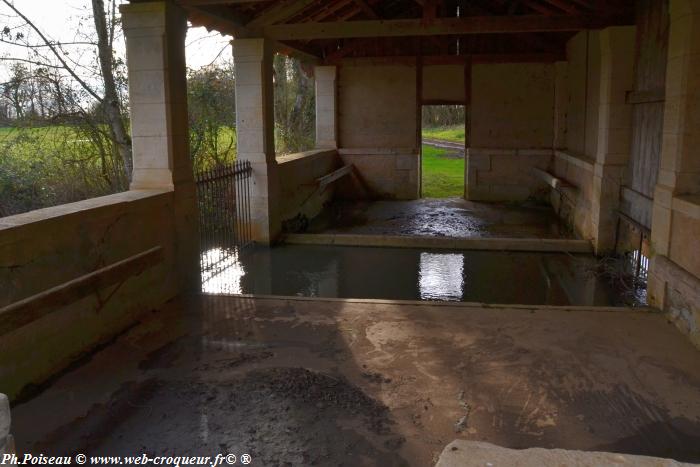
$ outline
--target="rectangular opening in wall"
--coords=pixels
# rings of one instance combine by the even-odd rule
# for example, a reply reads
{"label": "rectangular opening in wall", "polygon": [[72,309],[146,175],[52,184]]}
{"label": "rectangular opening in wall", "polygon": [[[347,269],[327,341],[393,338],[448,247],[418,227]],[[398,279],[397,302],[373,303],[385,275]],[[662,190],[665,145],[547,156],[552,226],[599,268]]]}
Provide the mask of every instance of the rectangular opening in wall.
{"label": "rectangular opening in wall", "polygon": [[421,197],[426,198],[464,197],[465,146],[465,105],[423,105],[422,113],[421,136],[422,140],[421,151]]}

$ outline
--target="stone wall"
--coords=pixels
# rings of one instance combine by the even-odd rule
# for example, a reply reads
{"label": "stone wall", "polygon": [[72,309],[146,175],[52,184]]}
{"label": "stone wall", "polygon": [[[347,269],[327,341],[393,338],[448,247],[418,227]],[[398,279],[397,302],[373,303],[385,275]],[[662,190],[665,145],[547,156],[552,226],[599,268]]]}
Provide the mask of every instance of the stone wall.
{"label": "stone wall", "polygon": [[331,184],[324,189],[318,189],[317,179],[332,172],[341,166],[341,161],[336,150],[316,150],[300,153],[277,157],[277,168],[280,186],[279,191],[280,196],[279,200],[282,223],[300,215],[310,220],[317,216],[323,208],[332,198],[335,191],[335,184]]}
{"label": "stone wall", "polygon": [[553,175],[573,185],[574,189],[560,192],[553,190],[550,194],[550,200],[554,209],[571,229],[578,233],[583,238],[593,238],[592,214],[593,208],[593,176],[595,164],[593,160],[556,149],[552,169]]}
{"label": "stone wall", "polygon": [[364,148],[360,149],[340,149],[338,152],[344,164],[353,164],[362,187],[354,187],[353,191],[343,190],[343,198],[366,197],[374,199],[392,199],[405,200],[416,199],[420,197],[420,156],[415,148]]}
{"label": "stone wall", "polygon": [[465,181],[467,199],[487,201],[521,201],[533,196],[541,195],[546,185],[533,174],[533,167],[548,169],[552,157],[554,110],[554,65],[550,63],[511,63],[507,64],[479,64],[472,67],[472,104],[470,112],[470,128]]}
{"label": "stone wall", "polygon": [[571,38],[567,44],[567,61],[556,64],[555,90],[556,116],[555,156],[552,167],[553,174],[575,188],[551,193],[552,204],[568,225],[582,237],[591,240],[597,253],[607,253],[614,247],[620,192],[629,153],[631,133],[631,105],[626,103],[626,92],[633,87],[635,28],[631,26],[605,28],[600,31],[584,31]]}
{"label": "stone wall", "polygon": [[531,197],[542,198],[548,190],[542,180],[535,176],[533,169],[536,167],[546,171],[552,160],[552,149],[505,149],[469,148],[467,152],[465,189],[467,199],[477,201],[523,201]]}
{"label": "stone wall", "polygon": [[420,196],[420,168],[418,128],[416,76],[416,65],[375,63],[370,60],[346,60],[338,70],[338,84],[339,152],[345,164],[352,163],[373,197],[392,199],[414,199]]}
{"label": "stone wall", "polygon": [[55,308],[39,319],[0,335],[0,390],[13,399],[28,385],[40,384],[99,344],[108,340],[134,323],[141,313],[158,307],[184,289],[178,274],[173,192],[138,190],[20,214],[0,219],[0,308],[35,295],[157,246],[163,246],[163,259],[158,264],[118,284],[96,290],[66,306]]}
{"label": "stone wall", "polygon": [[422,67],[422,92],[421,97],[424,104],[460,104],[464,103],[465,97],[465,69],[464,65],[445,64],[435,65],[428,64]]}

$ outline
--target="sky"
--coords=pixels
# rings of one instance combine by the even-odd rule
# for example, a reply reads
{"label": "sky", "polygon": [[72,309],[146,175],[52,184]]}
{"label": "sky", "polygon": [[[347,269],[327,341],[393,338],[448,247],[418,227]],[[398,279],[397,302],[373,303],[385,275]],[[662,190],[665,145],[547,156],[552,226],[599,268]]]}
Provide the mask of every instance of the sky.
{"label": "sky", "polygon": [[[14,5],[29,18],[52,40],[67,42],[79,40],[82,31],[94,31],[92,19],[85,16],[91,11],[91,0],[14,0]],[[231,37],[224,37],[215,32],[209,33],[203,28],[190,28],[187,35],[186,44],[187,65],[191,68],[199,68],[215,61],[229,60],[231,56],[229,44]],[[4,43],[0,43],[0,60],[9,57],[27,58],[27,51]],[[0,0],[0,27],[16,24],[9,8]],[[74,52],[71,57],[77,61],[88,59],[85,49],[81,50],[79,46],[74,46]],[[122,54],[125,47],[122,37],[114,47]]]}

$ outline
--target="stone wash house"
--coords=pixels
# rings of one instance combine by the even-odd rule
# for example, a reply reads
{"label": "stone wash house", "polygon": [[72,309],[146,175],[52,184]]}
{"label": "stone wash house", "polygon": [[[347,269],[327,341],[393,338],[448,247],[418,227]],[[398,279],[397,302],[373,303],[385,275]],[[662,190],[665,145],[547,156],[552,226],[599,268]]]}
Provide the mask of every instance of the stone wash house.
{"label": "stone wash house", "polygon": [[[665,462],[628,456],[643,455],[700,463],[700,0],[132,0],[120,7],[127,49],[134,170],[130,191],[0,219],[0,391],[8,395],[12,413],[0,406],[0,447],[11,430],[17,452],[151,454],[250,453],[254,465],[425,465],[481,465],[493,459],[529,458],[533,465],[565,465],[584,458],[591,464]],[[647,306],[633,308],[572,301],[563,306],[505,299],[525,276],[494,281],[483,303],[394,300],[390,296],[318,298],[275,293],[274,275],[302,266],[279,262],[263,251],[253,266],[273,270],[266,294],[202,295],[197,184],[189,155],[184,43],[188,23],[233,35],[238,159],[250,163],[245,228],[259,248],[288,243],[321,243],[328,249],[353,246],[376,252],[364,257],[349,252],[333,267],[382,290],[402,287],[393,276],[410,267],[372,247],[413,247],[429,256],[439,250],[476,251],[485,262],[515,255],[604,255],[625,247],[648,260]],[[333,199],[421,204],[421,106],[456,103],[467,108],[464,189],[458,215],[539,198],[572,231],[571,235],[398,235],[283,232],[290,219],[315,219]],[[316,149],[277,158],[274,148],[273,57],[276,52],[299,58],[315,79]],[[513,453],[497,447],[553,449]],[[378,278],[372,272],[387,265],[395,267]]]}

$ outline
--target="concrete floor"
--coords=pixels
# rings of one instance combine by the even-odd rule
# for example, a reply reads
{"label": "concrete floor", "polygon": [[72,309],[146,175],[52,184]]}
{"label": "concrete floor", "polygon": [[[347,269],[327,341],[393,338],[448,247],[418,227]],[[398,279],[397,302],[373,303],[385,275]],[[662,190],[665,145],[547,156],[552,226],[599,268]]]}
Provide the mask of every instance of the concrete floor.
{"label": "concrete floor", "polygon": [[468,237],[548,238],[568,238],[572,236],[561,224],[551,207],[529,204],[473,202],[458,198],[424,199],[406,201],[344,202],[336,202],[323,214],[312,221],[308,229],[308,233],[339,233],[354,234]]}
{"label": "concrete floor", "polygon": [[13,429],[20,452],[140,454],[184,454],[251,453],[254,465],[431,465],[448,442],[456,438],[486,441],[509,448],[540,447],[608,451],[661,456],[688,461],[700,461],[700,353],[661,315],[648,312],[493,308],[376,302],[202,296],[187,302],[176,302],[144,318],[142,322],[50,384],[41,394],[13,409]]}

